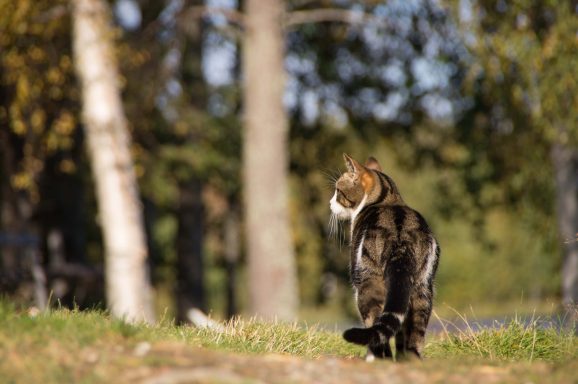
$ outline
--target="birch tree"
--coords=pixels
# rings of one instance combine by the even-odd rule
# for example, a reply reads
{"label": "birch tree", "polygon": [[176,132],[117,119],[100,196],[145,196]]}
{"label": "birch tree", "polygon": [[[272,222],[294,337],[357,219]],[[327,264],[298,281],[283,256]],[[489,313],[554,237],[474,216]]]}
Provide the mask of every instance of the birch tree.
{"label": "birch tree", "polygon": [[151,290],[147,267],[147,250],[144,231],[144,226],[137,184],[130,152],[131,141],[120,95],[118,69],[113,55],[112,32],[108,3],[103,0],[72,0],[73,48],[76,72],[81,84],[82,112],[87,142],[87,149],[95,182],[100,224],[102,228],[105,252],[105,277],[107,304],[113,316],[125,318],[130,321],[145,321],[152,322],[154,317],[151,298]]}

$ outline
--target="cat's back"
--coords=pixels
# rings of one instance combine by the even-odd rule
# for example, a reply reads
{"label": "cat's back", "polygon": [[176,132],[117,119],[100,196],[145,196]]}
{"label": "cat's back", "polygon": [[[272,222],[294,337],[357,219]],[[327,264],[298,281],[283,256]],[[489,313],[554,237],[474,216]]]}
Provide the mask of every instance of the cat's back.
{"label": "cat's back", "polygon": [[378,205],[368,207],[361,212],[355,223],[354,234],[355,239],[364,239],[369,250],[370,258],[382,265],[387,262],[389,255],[395,254],[400,247],[410,250],[416,265],[425,265],[430,257],[437,257],[436,253],[437,243],[427,222],[419,212],[404,204],[398,205]]}
{"label": "cat's back", "polygon": [[432,231],[423,216],[417,211],[406,205],[376,205],[365,208],[358,217],[355,224],[356,231],[369,231],[378,233],[385,238],[393,238],[403,240],[417,240],[422,237],[432,237]]}

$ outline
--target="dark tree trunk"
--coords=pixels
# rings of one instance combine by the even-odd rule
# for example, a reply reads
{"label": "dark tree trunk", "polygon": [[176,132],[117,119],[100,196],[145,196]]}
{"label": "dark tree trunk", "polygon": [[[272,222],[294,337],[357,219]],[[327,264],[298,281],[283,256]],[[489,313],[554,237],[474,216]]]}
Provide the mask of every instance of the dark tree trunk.
{"label": "dark tree trunk", "polygon": [[240,257],[240,251],[241,247],[240,242],[241,238],[240,231],[240,223],[238,211],[236,204],[232,203],[230,206],[229,213],[225,219],[224,232],[224,237],[225,249],[224,254],[225,258],[226,278],[226,297],[227,303],[226,312],[226,316],[230,318],[238,314],[238,308],[236,292],[237,290],[237,268]]}
{"label": "dark tree trunk", "polygon": [[204,224],[204,209],[202,199],[202,185],[196,178],[180,184],[179,206],[177,214],[178,228],[176,243],[177,255],[177,263],[176,267],[177,281],[176,291],[177,303],[177,322],[188,322],[187,313],[192,307],[206,311],[206,298],[204,282],[203,240]]}
{"label": "dark tree trunk", "polygon": [[21,142],[7,130],[2,129],[0,133],[0,285],[0,291],[9,294],[24,293],[20,298],[33,303],[40,309],[46,309],[48,297],[46,283],[46,276],[41,257],[37,232],[37,227],[33,222],[33,217],[37,204],[33,204],[29,194],[24,191],[19,191],[12,187],[10,177],[16,173],[16,165],[20,160],[21,153],[19,150]]}
{"label": "dark tree trunk", "polygon": [[[181,179],[179,185],[179,204],[177,216],[178,223],[177,244],[177,284],[176,291],[177,313],[177,321],[181,323],[190,321],[187,314],[190,309],[196,308],[206,312],[207,306],[205,283],[205,273],[203,245],[204,241],[205,212],[202,197],[202,181],[195,174],[193,169],[190,174]],[[181,54],[182,58],[179,75],[185,89],[187,89],[188,104],[184,106],[186,113],[197,110],[204,110],[206,105],[207,91],[202,72],[202,58],[203,30],[201,21],[185,25],[181,29]],[[203,0],[187,0],[184,7],[203,6]],[[192,120],[191,125],[191,131],[199,130],[199,121]]]}
{"label": "dark tree trunk", "polygon": [[[60,155],[49,157],[45,162],[45,168],[40,182],[41,198],[38,215],[42,233],[42,240],[44,244],[44,260],[49,276],[49,282],[52,299],[69,308],[75,306],[85,308],[96,305],[95,301],[85,301],[89,299],[88,290],[95,291],[96,284],[94,280],[98,278],[95,274],[91,274],[92,269],[87,265],[86,250],[86,227],[85,223],[86,213],[85,189],[82,179],[79,174],[62,172],[59,168],[62,159]],[[68,154],[75,164],[80,165],[82,161],[81,150],[83,143],[81,135],[77,134],[75,138],[75,150]],[[69,274],[62,271],[78,271],[80,274]],[[98,299],[102,301],[103,295]]]}

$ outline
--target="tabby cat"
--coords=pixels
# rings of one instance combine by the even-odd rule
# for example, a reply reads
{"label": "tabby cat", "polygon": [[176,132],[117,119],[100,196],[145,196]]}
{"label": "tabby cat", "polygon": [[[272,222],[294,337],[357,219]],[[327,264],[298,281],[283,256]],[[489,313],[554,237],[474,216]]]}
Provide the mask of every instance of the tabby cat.
{"label": "tabby cat", "polygon": [[393,358],[389,342],[390,338],[395,337],[396,359],[421,357],[426,330],[432,309],[433,283],[439,260],[440,248],[424,218],[416,211],[405,204],[393,180],[382,172],[377,160],[370,157],[364,166],[344,153],[347,170],[335,183],[335,192],[330,202],[331,212],[341,220],[351,220],[351,232],[350,273],[359,312],[366,328],[352,328],[345,331],[343,336],[347,341],[368,346],[367,360],[375,358]]}

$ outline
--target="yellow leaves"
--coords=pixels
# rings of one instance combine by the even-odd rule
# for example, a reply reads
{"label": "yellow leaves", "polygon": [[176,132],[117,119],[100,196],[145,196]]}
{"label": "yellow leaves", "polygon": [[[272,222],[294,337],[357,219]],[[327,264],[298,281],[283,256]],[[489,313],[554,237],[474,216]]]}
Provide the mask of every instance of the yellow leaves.
{"label": "yellow leaves", "polygon": [[[68,1],[60,0],[43,1],[31,0],[7,1],[0,0],[0,85],[7,93],[8,100],[0,107],[0,124],[6,125],[13,135],[19,136],[19,157],[15,166],[17,171],[9,177],[10,184],[15,188],[26,192],[33,201],[39,197],[37,179],[42,171],[47,157],[56,152],[69,150],[74,144],[73,136],[76,128],[75,103],[77,99],[76,84],[73,79],[73,67],[70,55],[69,39],[70,27],[66,14],[61,17],[46,17],[57,5],[66,6]],[[58,165],[60,171],[68,173],[75,171],[75,164],[70,160],[62,160]]]}
{"label": "yellow leaves", "polygon": [[33,185],[33,181],[31,175],[28,173],[24,172],[20,172],[12,176],[10,181],[13,188],[20,190],[26,190],[30,189]]}
{"label": "yellow leaves", "polygon": [[37,175],[43,170],[44,166],[43,161],[35,157],[34,148],[30,145],[25,145],[24,150],[24,158],[21,162],[21,170],[12,175],[10,179],[10,183],[15,189],[32,191],[36,188],[35,181],[35,175]]}
{"label": "yellow leaves", "polygon": [[47,152],[51,153],[56,151],[59,147],[59,143],[58,136],[53,133],[54,132],[49,132],[45,139],[44,143],[45,149],[46,147]]}
{"label": "yellow leaves", "polygon": [[65,159],[59,162],[59,169],[62,173],[71,174],[75,172],[77,168],[75,163],[71,160],[69,159]]}
{"label": "yellow leaves", "polygon": [[49,97],[54,100],[61,100],[63,97],[63,93],[61,88],[56,86],[53,86],[49,88],[48,93]]}
{"label": "yellow leaves", "polygon": [[74,143],[72,137],[76,128],[77,120],[75,116],[69,111],[65,110],[59,114],[48,130],[46,124],[47,117],[45,110],[40,107],[35,108],[30,114],[24,114],[17,105],[13,104],[10,108],[10,114],[9,118],[12,131],[19,136],[24,136],[31,132],[35,135],[29,137],[34,137],[41,138],[43,145],[43,149],[50,153],[62,149],[70,149]]}
{"label": "yellow leaves", "polygon": [[543,44],[542,51],[542,56],[546,59],[552,58],[555,55],[559,40],[557,32],[553,32],[548,35]]}
{"label": "yellow leaves", "polygon": [[16,84],[17,96],[17,97],[20,101],[24,102],[29,98],[30,92],[30,85],[28,77],[24,75],[20,75],[22,76],[19,76]]}
{"label": "yellow leaves", "polygon": [[5,67],[3,76],[5,77],[4,81],[13,82],[17,77],[17,73],[16,69],[25,67],[25,61],[23,56],[19,54],[16,50],[9,50],[5,51],[0,59],[3,61],[3,66]]}
{"label": "yellow leaves", "polygon": [[18,4],[13,11],[12,19],[16,25],[13,25],[14,29],[21,33],[25,32],[25,24],[21,22],[28,18],[32,12],[32,1],[28,0],[20,1],[19,0]]}
{"label": "yellow leaves", "polygon": [[46,57],[45,51],[35,45],[33,45],[28,48],[27,54],[33,61],[38,62],[44,61]]}
{"label": "yellow leaves", "polygon": [[22,120],[18,119],[19,120],[14,120],[12,123],[12,129],[14,133],[20,136],[23,136],[26,132],[26,126]]}
{"label": "yellow leaves", "polygon": [[30,199],[32,203],[36,204],[39,200],[40,197],[37,184],[36,184],[32,174],[24,171],[18,173],[14,175],[10,178],[10,183],[14,189],[23,191],[27,191]]}
{"label": "yellow leaves", "polygon": [[27,127],[22,117],[21,111],[18,104],[14,103],[10,105],[9,116],[9,120],[11,124],[12,131],[16,134],[23,137],[27,130]]}
{"label": "yellow leaves", "polygon": [[52,127],[57,134],[68,136],[74,131],[76,122],[74,116],[70,112],[66,111],[61,113],[54,123]]}
{"label": "yellow leaves", "polygon": [[69,71],[72,67],[72,63],[71,59],[69,55],[62,55],[60,59],[59,65],[62,70],[65,71]]}
{"label": "yellow leaves", "polygon": [[76,127],[77,121],[74,115],[70,111],[65,110],[56,118],[52,125],[50,130],[46,134],[44,141],[44,148],[48,153],[52,153],[58,150],[64,150],[69,149],[75,144],[72,136]]}
{"label": "yellow leaves", "polygon": [[47,71],[46,75],[46,79],[47,79],[49,83],[59,85],[63,84],[65,80],[65,78],[62,72],[59,68],[56,67],[52,67]]}
{"label": "yellow leaves", "polygon": [[73,138],[60,136],[52,131],[48,132],[44,141],[44,146],[47,153],[53,153],[60,149],[70,149],[74,143],[72,139]]}
{"label": "yellow leaves", "polygon": [[43,132],[45,124],[46,116],[44,110],[38,108],[36,109],[35,109],[31,116],[30,120],[31,126],[32,128],[35,133],[39,133]]}

